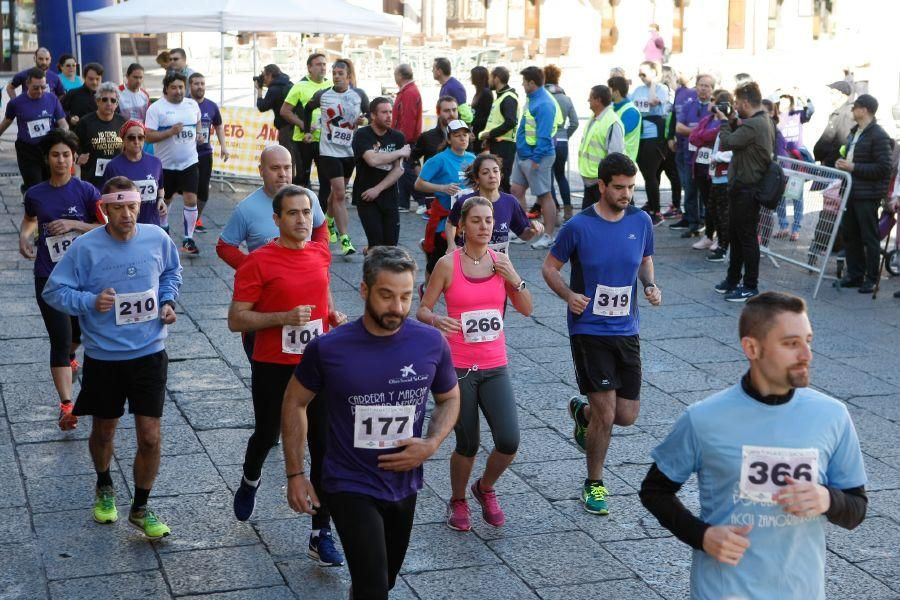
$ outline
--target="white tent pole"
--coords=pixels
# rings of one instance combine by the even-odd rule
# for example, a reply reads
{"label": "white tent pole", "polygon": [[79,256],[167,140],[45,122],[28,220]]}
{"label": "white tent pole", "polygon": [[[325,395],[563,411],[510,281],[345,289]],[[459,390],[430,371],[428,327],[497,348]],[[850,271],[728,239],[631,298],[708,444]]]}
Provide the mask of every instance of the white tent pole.
{"label": "white tent pole", "polygon": [[[254,31],[252,35],[252,71],[254,77],[258,74],[257,69],[257,33]],[[253,88],[251,95],[251,103],[256,91],[256,87],[254,83]]]}
{"label": "white tent pole", "polygon": [[76,51],[78,64],[81,65],[82,63],[82,36],[79,32],[76,37]]}
{"label": "white tent pole", "polygon": [[401,25],[400,34],[398,40],[398,64],[403,63],[403,41],[405,22],[405,8],[406,4],[404,2],[404,8],[401,15]]}
{"label": "white tent pole", "polygon": [[220,32],[220,107],[224,105],[225,77],[225,69],[224,46],[224,32]]}

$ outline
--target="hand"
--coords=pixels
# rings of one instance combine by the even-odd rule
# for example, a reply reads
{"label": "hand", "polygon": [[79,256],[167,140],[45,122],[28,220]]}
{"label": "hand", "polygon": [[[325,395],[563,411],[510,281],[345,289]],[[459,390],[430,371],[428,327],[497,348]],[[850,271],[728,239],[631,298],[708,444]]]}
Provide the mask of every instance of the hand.
{"label": "hand", "polygon": [[369,202],[376,201],[381,192],[376,186],[372,188],[365,190],[361,195],[362,200]]}
{"label": "hand", "polygon": [[454,183],[444,185],[442,191],[448,195],[453,196],[458,193],[460,189],[459,184]]}
{"label": "hand", "polygon": [[19,251],[21,255],[25,258],[30,260],[34,260],[36,256],[35,250],[33,245],[30,239],[20,236],[19,241]]}
{"label": "hand", "polygon": [[843,158],[839,158],[835,163],[835,167],[841,170],[852,173],[854,165],[853,163]]}
{"label": "hand", "polygon": [[415,438],[409,438],[395,442],[398,448],[403,448],[401,452],[383,454],[378,457],[379,467],[385,470],[392,471],[407,471],[419,467],[426,460],[433,455],[437,448],[431,439]]}
{"label": "hand", "polygon": [[304,326],[309,322],[312,310],[315,308],[315,305],[300,305],[284,313],[283,325],[296,326]]}
{"label": "hand", "polygon": [[462,326],[459,320],[453,319],[447,316],[435,316],[433,321],[435,329],[436,328],[444,334],[453,334],[462,330]]}
{"label": "hand", "polygon": [[798,517],[814,517],[825,513],[830,507],[830,496],[827,488],[821,485],[805,481],[799,482],[789,476],[784,478],[788,485],[774,494],[772,499],[783,507],[784,511]]}
{"label": "hand", "polygon": [[674,152],[676,149],[676,142],[674,139],[670,139],[669,141],[668,139],[668,147],[670,151]]}
{"label": "hand", "polygon": [[714,116],[717,120],[724,121],[728,120],[728,117],[721,112],[718,108],[714,107],[712,112]]}
{"label": "hand", "polygon": [[46,225],[46,233],[52,236],[60,235],[72,230],[81,222],[67,219],[58,219],[51,222]]}
{"label": "hand", "polygon": [[220,154],[221,158],[223,162],[227,162],[230,157],[230,153],[224,148],[222,148]]}
{"label": "hand", "polygon": [[411,153],[412,147],[408,144],[404,145],[399,151],[399,153],[400,157],[404,159],[408,159]]}
{"label": "hand", "polygon": [[163,198],[159,198],[157,206],[158,213],[161,218],[167,216],[168,208]]}
{"label": "hand", "polygon": [[568,307],[571,312],[576,315],[581,315],[590,303],[590,298],[578,293],[571,292],[567,300]]}
{"label": "hand", "polygon": [[540,163],[532,160],[531,162],[532,164],[531,169],[534,170],[538,170],[540,166]]}
{"label": "hand", "polygon": [[314,515],[320,507],[320,503],[312,484],[303,474],[287,479],[287,496],[288,502],[292,510],[296,512]]}
{"label": "hand", "polygon": [[542,223],[533,219],[530,223],[529,230],[533,232],[533,238],[539,237],[544,231],[544,227]]}
{"label": "hand", "polygon": [[115,303],[115,290],[112,288],[105,288],[98,296],[95,302],[95,307],[98,312],[105,313],[112,309]]}
{"label": "hand", "polygon": [[183,130],[184,126],[184,124],[179,122],[174,125],[170,128],[171,134],[173,137],[178,134]]}
{"label": "hand", "polygon": [[76,163],[80,166],[82,166],[86,165],[90,158],[90,154],[88,153],[84,153],[86,154],[80,154],[77,159]]}
{"label": "hand", "polygon": [[74,115],[73,114],[70,118],[70,123],[73,127],[75,125],[79,122],[80,118],[78,116]]}
{"label": "hand", "polygon": [[336,310],[329,311],[329,324],[335,327],[345,324],[349,318],[345,314],[341,312]]}
{"label": "hand", "polygon": [[508,283],[514,287],[519,284],[522,279],[514,268],[509,257],[501,253],[497,253],[493,266],[494,272],[502,277]]}
{"label": "hand", "polygon": [[645,287],[644,290],[645,296],[649,303],[654,306],[659,306],[661,303],[661,290],[657,285],[652,287]]}
{"label": "hand", "polygon": [[173,325],[176,321],[176,314],[174,308],[168,304],[164,304],[160,312],[160,319],[163,323],[167,325]]}
{"label": "hand", "polygon": [[368,124],[368,121],[366,117],[362,115],[360,115],[357,120],[357,126],[360,127],[364,126]]}
{"label": "hand", "polygon": [[313,134],[311,133],[305,133],[303,136],[303,142],[305,143],[309,143],[313,142]]}
{"label": "hand", "polygon": [[751,542],[746,537],[752,528],[752,524],[744,527],[724,526],[716,526],[708,528],[704,534],[702,544],[703,551],[720,562],[736,567]]}

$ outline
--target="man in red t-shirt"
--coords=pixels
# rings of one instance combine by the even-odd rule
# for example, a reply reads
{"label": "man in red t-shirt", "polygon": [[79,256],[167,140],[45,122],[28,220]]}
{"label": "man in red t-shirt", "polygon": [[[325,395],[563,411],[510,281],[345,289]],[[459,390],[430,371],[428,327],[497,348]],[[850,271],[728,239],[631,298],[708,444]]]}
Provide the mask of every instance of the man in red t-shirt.
{"label": "man in red t-shirt", "polygon": [[[401,64],[394,70],[394,76],[398,91],[394,102],[391,128],[402,132],[408,145],[415,145],[422,131],[423,116],[421,95],[413,79],[413,71],[409,64]],[[414,191],[414,185],[419,169],[407,158],[403,162],[404,171],[398,183],[399,189],[398,205],[401,212],[408,212],[410,207],[410,197],[415,197],[417,201],[424,200],[424,195],[420,195]]]}
{"label": "man in red t-shirt", "polygon": [[[247,521],[253,513],[263,464],[271,448],[277,444],[280,431],[282,401],[286,387],[309,341],[346,321],[346,316],[335,309],[329,283],[330,252],[327,244],[309,240],[313,227],[311,199],[303,188],[288,184],[275,194],[272,202],[275,222],[280,236],[248,255],[236,272],[233,297],[228,316],[228,324],[231,331],[256,332],[252,358],[253,367],[251,384],[255,419],[255,427],[246,449],[242,480],[234,498],[234,512],[238,520]],[[330,515],[323,505],[313,518],[308,554],[324,566],[341,566],[344,558],[334,547],[330,529]],[[316,481],[320,476],[325,442],[324,409],[314,401],[309,407],[310,435],[311,480]]]}

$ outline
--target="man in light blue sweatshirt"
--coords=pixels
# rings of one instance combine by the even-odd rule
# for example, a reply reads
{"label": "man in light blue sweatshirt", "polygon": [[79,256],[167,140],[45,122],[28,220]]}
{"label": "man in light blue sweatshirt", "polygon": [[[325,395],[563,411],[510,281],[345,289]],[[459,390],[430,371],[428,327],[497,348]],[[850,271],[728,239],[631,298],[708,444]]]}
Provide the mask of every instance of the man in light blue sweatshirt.
{"label": "man in light blue sweatshirt", "polygon": [[170,530],[147,505],[150,490],[157,475],[160,458],[160,421],[164,402],[168,360],[164,345],[167,329],[176,319],[174,304],[182,281],[178,250],[166,233],[159,227],[137,223],[142,198],[133,183],[124,177],[110,179],[111,192],[101,196],[101,207],[109,223],[78,238],[54,270],[44,289],[43,299],[57,310],[79,317],[85,354],[82,386],[73,411],[76,415],[92,415],[92,429],[89,441],[90,453],[98,476],[93,515],[97,523],[112,523],[118,519],[115,495],[109,470],[116,428],[127,398],[130,413],[135,415],[137,446],[133,472],[135,490],[128,521],[152,540],[169,535]]}

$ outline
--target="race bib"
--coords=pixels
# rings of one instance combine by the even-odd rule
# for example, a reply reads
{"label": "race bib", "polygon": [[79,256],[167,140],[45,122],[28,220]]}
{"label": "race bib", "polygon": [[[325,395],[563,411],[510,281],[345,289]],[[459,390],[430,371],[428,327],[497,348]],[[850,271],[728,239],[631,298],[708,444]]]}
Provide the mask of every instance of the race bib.
{"label": "race bib", "polygon": [[352,146],[353,130],[342,128],[333,128],[332,133],[331,142],[339,146],[348,147]]}
{"label": "race bib", "polygon": [[181,144],[192,144],[196,143],[196,125],[185,125],[174,137],[176,143]]}
{"label": "race bib", "polygon": [[379,449],[396,447],[397,441],[413,437],[413,428],[416,409],[416,405],[384,405],[366,406],[356,405],[355,410],[354,435],[354,448]]}
{"label": "race bib", "polygon": [[305,326],[291,326],[287,325],[282,327],[282,353],[302,355],[306,347],[311,341],[324,333],[323,328],[323,321],[322,318],[310,321]]}
{"label": "race bib", "polygon": [[153,179],[147,179],[143,180],[135,180],[133,182],[140,192],[142,202],[155,202],[158,197],[158,189],[157,182]]}
{"label": "race bib", "polygon": [[158,318],[158,307],[155,289],[150,289],[143,292],[120,294],[115,294],[115,321],[117,326],[139,323],[152,320]]}
{"label": "race bib", "polygon": [[690,143],[688,143],[688,150],[691,152],[696,152],[698,148],[694,145]]}
{"label": "race bib", "polygon": [[493,243],[488,244],[488,248],[496,252],[508,255],[509,242],[508,238],[506,241]]}
{"label": "race bib", "polygon": [[67,251],[73,242],[81,233],[74,231],[55,236],[49,236],[45,238],[51,261],[55,263],[59,262]]}
{"label": "race bib", "polygon": [[708,147],[698,148],[696,158],[696,163],[699,164],[708,165],[711,160],[712,149]]}
{"label": "race bib", "polygon": [[632,286],[612,287],[598,284],[596,290],[593,306],[593,314],[598,316],[613,317],[629,316],[630,312]]}
{"label": "race bib", "polygon": [[503,318],[501,312],[496,309],[488,309],[486,310],[468,311],[461,314],[461,319],[463,330],[464,340],[468,343],[479,343],[497,340],[503,330]]}
{"label": "race bib", "polygon": [[744,445],[742,449],[742,459],[739,488],[741,499],[763,503],[773,503],[772,494],[787,485],[786,477],[791,477],[795,480],[818,483],[818,450],[814,448],[806,448],[800,449],[752,446]]}
{"label": "race bib", "polygon": [[802,197],[805,180],[800,177],[789,177],[784,194],[784,199],[791,201],[798,200]]}
{"label": "race bib", "polygon": [[[451,202],[451,207],[462,200],[466,196],[474,192],[473,188],[462,188],[452,197]],[[463,181],[461,178],[459,182]]]}
{"label": "race bib", "polygon": [[96,162],[95,171],[94,175],[97,177],[103,177],[107,164],[113,159],[98,158]]}
{"label": "race bib", "polygon": [[644,113],[649,112],[650,108],[650,103],[648,99],[634,99],[633,103],[640,113]]}
{"label": "race bib", "polygon": [[27,122],[27,128],[30,138],[34,139],[44,137],[51,129],[51,123],[50,118],[42,118]]}

